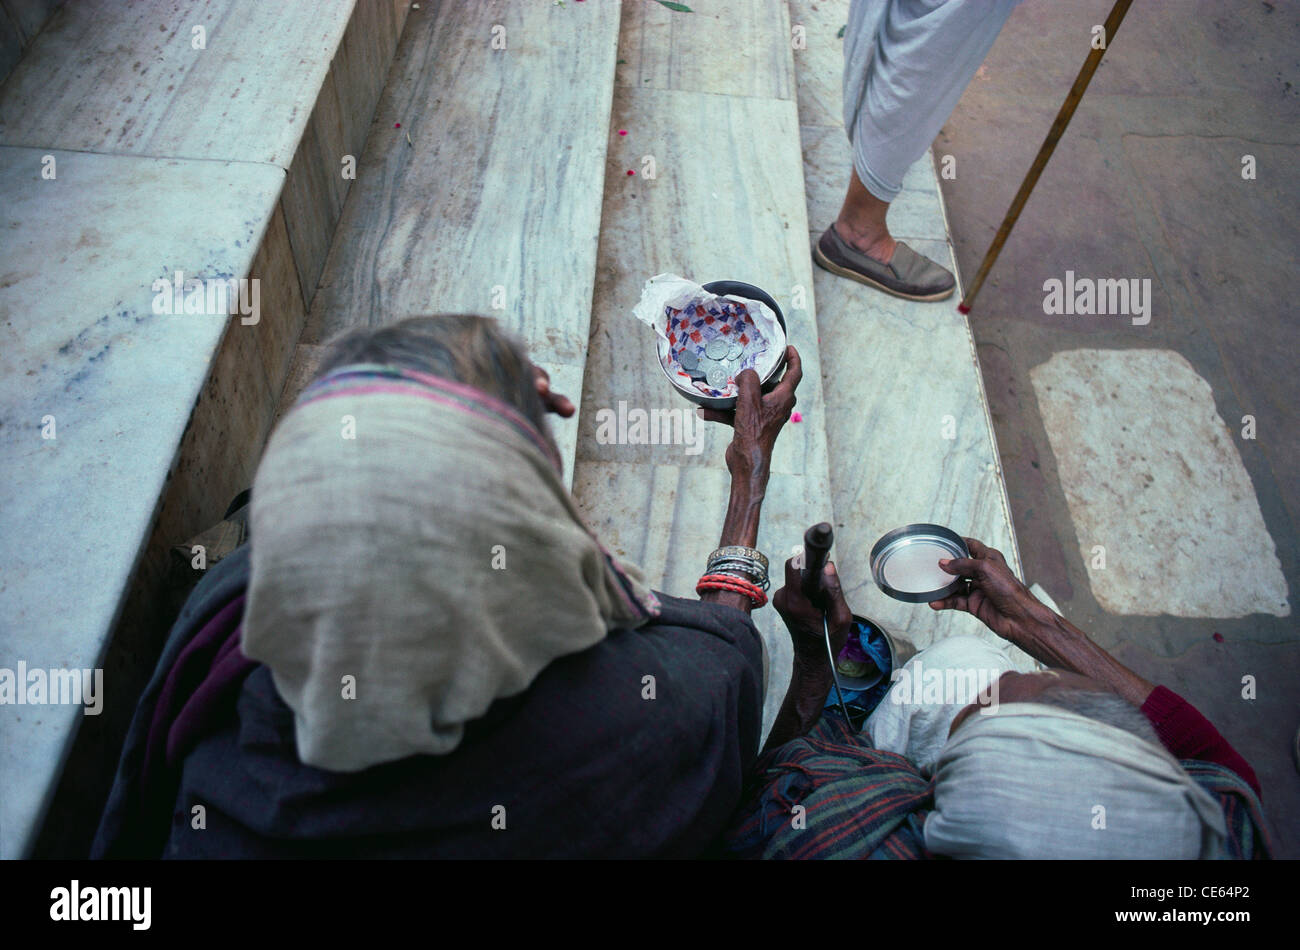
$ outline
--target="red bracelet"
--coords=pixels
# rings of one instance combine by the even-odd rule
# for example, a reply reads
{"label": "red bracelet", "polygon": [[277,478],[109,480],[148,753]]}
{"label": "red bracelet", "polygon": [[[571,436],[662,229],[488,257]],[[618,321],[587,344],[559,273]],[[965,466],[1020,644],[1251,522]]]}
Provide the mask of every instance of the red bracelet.
{"label": "red bracelet", "polygon": [[759,608],[767,604],[767,596],[759,586],[737,575],[723,574],[706,574],[700,578],[696,588],[696,593],[700,594],[707,590],[724,590],[745,595],[750,598],[753,608]]}
{"label": "red bracelet", "polygon": [[758,585],[739,575],[728,573],[716,573],[703,575],[699,581],[720,584],[730,587],[742,587],[747,593],[753,591],[752,596],[766,600],[765,594]]}
{"label": "red bracelet", "polygon": [[766,604],[766,597],[760,591],[756,596],[754,590],[746,586],[728,584],[716,581],[700,583],[696,589],[697,594],[701,594],[707,590],[724,590],[744,595],[750,599],[752,607],[758,608]]}

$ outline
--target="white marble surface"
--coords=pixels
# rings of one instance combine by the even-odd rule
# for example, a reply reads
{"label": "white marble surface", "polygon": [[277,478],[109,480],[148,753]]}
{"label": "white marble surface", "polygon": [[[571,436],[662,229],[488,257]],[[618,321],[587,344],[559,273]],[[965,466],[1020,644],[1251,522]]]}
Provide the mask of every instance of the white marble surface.
{"label": "white marble surface", "polygon": [[792,99],[794,94],[794,72],[790,53],[792,37],[786,0],[692,0],[690,14],[673,11],[656,2],[623,2],[622,7],[623,26],[620,32],[618,83],[637,89],[664,89],[761,98]]}
{"label": "white marble surface", "polygon": [[[890,529],[914,522],[940,523],[1001,550],[1017,575],[1021,572],[999,464],[968,327],[951,304],[911,303],[818,270],[815,276],[827,397],[826,425],[837,529],[837,556],[850,606],[921,648],[953,634],[972,633],[1001,646],[1002,642],[970,616],[895,601],[879,591],[871,577],[869,555],[876,540]],[[913,241],[915,249],[953,267],[947,240]],[[1014,649],[1010,651],[1020,668],[1032,668],[1029,659]]]}
{"label": "white marble surface", "polygon": [[[292,3],[268,3],[263,0],[176,0],[170,3],[121,3],[116,0],[74,0],[59,8],[0,90],[0,145],[158,156],[269,163],[288,169],[351,15],[355,0],[296,0]],[[204,26],[206,49],[193,49],[193,28]]]}
{"label": "white marble surface", "polygon": [[[0,666],[12,669],[20,659],[32,668],[95,667],[100,661],[194,404],[229,320],[226,316],[154,314],[152,280],[176,272],[210,278],[247,275],[284,179],[284,170],[270,165],[157,159],[0,147],[0,564]],[[78,706],[0,706],[0,857],[24,853],[82,715]],[[58,178],[48,182],[39,176],[44,153],[56,156]],[[54,416],[56,440],[42,440],[42,417]]]}
{"label": "white marble surface", "polygon": [[1218,413],[1211,387],[1184,357],[1172,350],[1114,350],[1078,349],[1058,353],[1029,371],[1092,590],[1102,609],[1125,615],[1233,618],[1257,613],[1290,616],[1288,585],[1236,443],[1243,427],[1230,429]]}
{"label": "white marble surface", "polygon": [[789,16],[792,27],[802,27],[804,46],[793,53],[796,78],[796,92],[801,125],[810,126],[842,127],[841,93],[843,62],[843,39],[837,34],[848,22],[849,0],[788,0]]}
{"label": "white marble surface", "polygon": [[[967,632],[1006,646],[973,617],[898,602],[881,593],[870,576],[869,553],[876,540],[890,529],[914,522],[938,523],[1000,549],[1018,575],[1021,570],[997,449],[969,325],[955,309],[962,287],[948,300],[931,304],[906,301],[814,268],[826,401],[825,423],[837,533],[835,553],[851,606],[919,648],[951,635]],[[792,0],[791,22],[806,27],[807,46],[794,57],[809,225],[807,252],[838,214],[851,170],[851,152],[841,120],[842,43],[834,35],[848,19],[848,0]],[[887,219],[893,236],[956,272],[934,165],[928,153],[909,169]],[[1010,646],[1007,651],[1021,669],[1033,668],[1030,658]]]}
{"label": "white marble surface", "polygon": [[[353,326],[386,324],[413,315],[441,312],[474,312],[496,317],[522,337],[536,361],[550,372],[555,386],[579,402],[586,356],[618,38],[619,6],[611,3],[530,4],[440,4],[410,14],[354,187],[343,212],[302,342],[316,345]],[[555,422],[567,473],[573,469],[574,422]],[[505,49],[492,49],[493,26],[503,26]]]}

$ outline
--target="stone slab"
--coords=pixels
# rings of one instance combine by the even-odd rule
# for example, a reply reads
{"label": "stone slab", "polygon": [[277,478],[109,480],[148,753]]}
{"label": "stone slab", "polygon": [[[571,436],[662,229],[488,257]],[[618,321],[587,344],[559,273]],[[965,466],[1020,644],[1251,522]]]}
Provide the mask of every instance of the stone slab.
{"label": "stone slab", "polygon": [[1233,434],[1216,411],[1212,390],[1185,358],[1172,350],[1077,350],[1060,352],[1030,373],[1094,596],[1104,609],[1114,614],[1233,618],[1256,613],[1289,616],[1288,586]]}
{"label": "stone slab", "polygon": [[[241,277],[248,274],[283,183],[284,171],[271,165],[155,159],[0,147],[0,534],[5,568],[0,593],[0,656],[36,668],[99,665],[192,412],[231,319],[224,314],[156,314],[152,281],[181,272],[188,277]],[[27,710],[0,708],[0,773],[7,777],[0,818],[0,856],[23,854],[75,731],[78,707],[52,706]],[[56,179],[41,179],[42,156],[55,157]],[[249,352],[256,382],[267,385],[258,354]],[[42,439],[43,419],[53,416],[55,439]],[[266,213],[249,215],[247,207],[263,207]],[[72,226],[49,227],[52,219]]]}
{"label": "stone slab", "polygon": [[[411,11],[349,201],[341,218],[302,342],[316,345],[353,326],[380,326],[408,316],[436,312],[475,312],[497,317],[525,340],[535,360],[578,402],[586,356],[620,12],[616,4],[525,5],[497,3],[437,5],[436,10]],[[572,470],[573,440],[557,422],[567,472]]]}
{"label": "stone slab", "polygon": [[[618,83],[637,89],[664,89],[761,98],[792,99],[794,95],[793,64],[790,53],[793,41],[786,0],[691,0],[691,13],[673,11],[656,2],[623,3],[624,27],[619,44]],[[756,126],[752,133],[756,144],[766,136],[766,130]]]}
{"label": "stone slab", "polygon": [[[355,0],[307,0],[285,4],[246,0],[192,0],[123,4],[110,0],[78,0],[60,7],[0,90],[0,145],[227,161],[262,162],[288,169],[352,12]],[[203,27],[204,49],[195,49],[195,27]]]}

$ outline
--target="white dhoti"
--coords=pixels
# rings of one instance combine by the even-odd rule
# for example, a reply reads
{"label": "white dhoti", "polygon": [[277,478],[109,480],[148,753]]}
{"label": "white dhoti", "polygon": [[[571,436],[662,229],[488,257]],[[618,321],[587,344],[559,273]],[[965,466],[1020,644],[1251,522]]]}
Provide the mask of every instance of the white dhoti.
{"label": "white dhoti", "polygon": [[854,166],[865,187],[880,200],[890,202],[899,194],[906,170],[926,152],[989,51],[1003,25],[1019,0],[853,0],[844,36],[845,66],[843,80],[844,125],[854,150]]}
{"label": "white dhoti", "polygon": [[951,725],[959,712],[982,695],[996,701],[996,682],[1002,674],[1016,668],[1004,650],[972,635],[960,635],[941,640],[916,654],[893,677],[894,684],[863,725],[875,748],[903,755],[924,772],[932,772],[948,736]]}

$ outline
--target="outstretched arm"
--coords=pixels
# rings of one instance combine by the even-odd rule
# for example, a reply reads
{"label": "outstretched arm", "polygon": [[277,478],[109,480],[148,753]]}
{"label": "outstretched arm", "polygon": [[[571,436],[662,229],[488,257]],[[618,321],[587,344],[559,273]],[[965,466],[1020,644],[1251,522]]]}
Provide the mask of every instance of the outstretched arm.
{"label": "outstretched arm", "polygon": [[967,538],[972,557],[939,561],[940,567],[948,573],[969,578],[971,583],[969,591],[929,604],[933,610],[955,609],[971,613],[992,630],[1047,666],[1087,676],[1100,682],[1140,708],[1155,686],[1120,663],[1089,639],[1085,633],[1042,603],[1014,576],[1001,553],[975,539]]}
{"label": "outstretched arm", "polygon": [[1046,665],[1090,677],[1136,705],[1151,722],[1163,744],[1174,756],[1215,762],[1235,771],[1260,794],[1259,782],[1251,766],[1191,704],[1167,688],[1155,686],[1118,661],[1075,626],[1043,604],[1013,575],[1002,554],[974,539],[966,539],[973,557],[940,561],[940,567],[948,573],[968,577],[972,583],[969,592],[929,604],[935,610],[955,609],[971,613],[996,633]]}
{"label": "outstretched arm", "polygon": [[[770,473],[771,456],[777,438],[796,405],[796,390],[802,378],[801,360],[796,349],[789,345],[786,352],[786,370],[780,382],[767,394],[762,393],[759,377],[752,369],[743,371],[736,380],[739,391],[735,411],[704,410],[703,415],[706,420],[731,425],[735,433],[726,453],[726,463],[731,475],[731,492],[718,547],[736,545],[751,547],[756,545],[761,509]],[[702,601],[720,603],[750,613],[753,605],[747,595],[724,590],[707,590],[699,596]]]}

